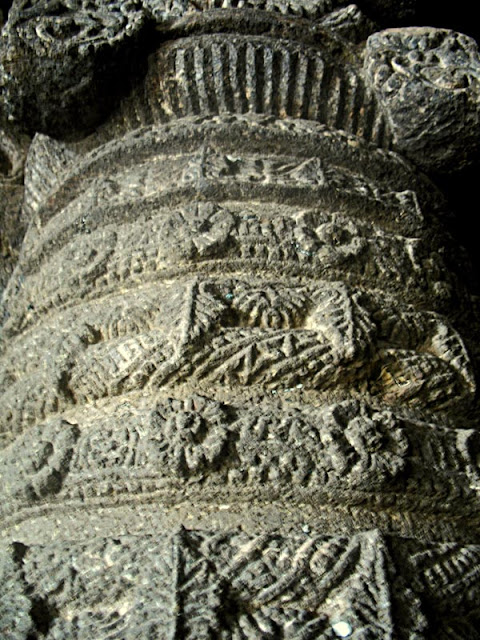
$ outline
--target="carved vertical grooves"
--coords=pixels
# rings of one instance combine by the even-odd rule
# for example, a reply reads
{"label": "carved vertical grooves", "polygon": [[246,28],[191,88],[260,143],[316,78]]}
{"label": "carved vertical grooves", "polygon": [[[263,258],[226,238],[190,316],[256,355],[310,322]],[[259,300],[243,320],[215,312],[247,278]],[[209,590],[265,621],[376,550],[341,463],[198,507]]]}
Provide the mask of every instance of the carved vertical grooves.
{"label": "carved vertical grooves", "polygon": [[272,84],[272,108],[271,110],[272,114],[278,116],[280,113],[280,90],[282,67],[282,53],[277,50],[273,50],[271,66]]}
{"label": "carved vertical grooves", "polygon": [[358,129],[360,135],[366,140],[371,142],[373,128],[376,115],[374,102],[370,98],[364,107],[363,116]]}
{"label": "carved vertical grooves", "polygon": [[198,61],[198,55],[195,56],[196,47],[185,49],[184,58],[184,70],[186,81],[186,85],[188,93],[188,103],[190,107],[189,115],[198,115],[202,113],[198,86],[197,85],[198,81],[196,71],[196,57]]}
{"label": "carved vertical grooves", "polygon": [[238,50],[235,71],[237,75],[238,99],[240,113],[246,113],[249,109],[249,97],[247,94],[247,80],[246,73],[247,59],[246,61],[247,53],[247,43],[243,43],[238,46]]}
{"label": "carved vertical grooves", "polygon": [[345,77],[343,73],[340,69],[336,68],[335,71],[335,78],[333,82],[331,99],[331,119],[328,123],[332,128],[341,129],[345,129],[347,117],[345,112],[346,100],[346,96],[345,94],[347,90],[346,86]]}
{"label": "carved vertical grooves", "polygon": [[305,112],[308,112],[309,91],[306,86],[312,81],[309,77],[309,57],[300,55],[298,57],[297,66],[295,90],[293,104],[291,112],[292,117],[301,118]]}
{"label": "carved vertical grooves", "polygon": [[235,46],[228,40],[217,45],[223,60],[222,67],[223,81],[223,85],[225,89],[226,103],[229,112],[234,112],[238,107],[238,91],[235,71],[237,56],[237,52]]}
{"label": "carved vertical grooves", "polygon": [[331,106],[331,96],[334,91],[335,79],[334,70],[331,65],[324,64],[321,82],[319,90],[317,117],[316,119],[323,124],[327,124],[332,119]]}
{"label": "carved vertical grooves", "polygon": [[[158,101],[162,106],[162,109],[165,113],[167,121],[173,113],[180,118],[183,114],[183,110],[181,106],[181,97],[184,89],[179,82],[172,83],[170,78],[174,77],[177,72],[177,63],[178,51],[170,51],[166,57],[165,69],[163,74],[162,83],[164,89],[161,96],[159,96]],[[155,100],[155,92],[147,92],[147,100]],[[168,99],[164,94],[168,92]],[[178,64],[182,64],[179,60]]]}
{"label": "carved vertical grooves", "polygon": [[294,75],[294,68],[295,64],[294,57],[288,50],[283,50],[281,58],[280,75],[280,81],[278,89],[279,93],[279,113],[280,117],[285,117],[288,115],[292,89],[295,80]]}
{"label": "carved vertical grooves", "polygon": [[262,51],[263,57],[261,64],[263,71],[263,86],[262,88],[263,102],[265,113],[269,114],[273,114],[273,106],[274,102],[273,95],[274,91],[273,86],[274,80],[273,65],[274,53],[270,47],[264,47]]}
{"label": "carved vertical grooves", "polygon": [[222,44],[220,49],[223,55],[222,62],[223,85],[225,92],[225,104],[227,112],[234,112],[235,108],[235,85],[232,81],[231,72],[231,59],[230,48],[228,44]]}
{"label": "carved vertical grooves", "polygon": [[238,55],[237,47],[232,42],[228,41],[226,45],[228,53],[228,78],[229,84],[232,90],[234,112],[242,112],[242,106],[240,94],[241,88],[239,84],[239,79],[237,71]]}
{"label": "carved vertical grooves", "polygon": [[352,116],[351,119],[350,132],[355,136],[358,132],[364,107],[365,91],[364,83],[358,79],[355,74],[351,74],[351,81],[352,85],[351,96],[351,107],[350,107]]}
{"label": "carved vertical grooves", "polygon": [[133,94],[133,99],[131,103],[131,109],[136,126],[144,126],[152,123],[153,122],[165,122],[168,120],[168,116],[162,107],[162,101],[160,96],[156,96],[151,99],[144,99],[143,92],[137,91]]}
{"label": "carved vertical grooves", "polygon": [[258,111],[259,102],[261,101],[261,97],[258,95],[256,77],[256,49],[253,43],[248,42],[245,47],[245,94],[248,107],[247,111],[254,113]]}
{"label": "carved vertical grooves", "polygon": [[255,47],[255,69],[253,81],[255,85],[255,91],[257,99],[256,102],[256,113],[268,113],[265,107],[265,92],[266,88],[264,66],[264,47]]}
{"label": "carved vertical grooves", "polygon": [[[161,638],[166,640],[364,638],[476,637],[480,591],[478,419],[474,366],[460,333],[472,316],[468,294],[448,268],[449,241],[441,230],[442,198],[426,177],[400,155],[383,151],[391,145],[391,116],[362,65],[369,51],[325,30],[362,33],[368,26],[357,8],[335,0],[225,0],[120,2],[122,12],[133,12],[148,36],[148,72],[101,130],[71,144],[36,135],[26,164],[25,212],[34,218],[15,272],[2,299],[5,311],[0,362],[0,509],[4,545],[0,545],[0,632],[19,640],[47,637],[62,640]],[[97,63],[86,42],[98,21],[105,54],[113,39],[116,2],[71,2],[58,6],[17,2],[20,27],[4,25],[20,41],[29,32],[41,62],[49,46]],[[385,71],[383,53],[371,73],[375,82]],[[400,58],[394,57],[391,70],[403,74]],[[339,9],[323,21],[325,10]]]}
{"label": "carved vertical grooves", "polygon": [[132,113],[131,123],[130,126],[134,128],[145,126],[157,121],[160,122],[164,122],[167,120],[167,116],[161,107],[160,96],[153,100],[145,99],[144,87],[138,86],[132,93],[129,105]]}
{"label": "carved vertical grooves", "polygon": [[376,110],[372,126],[372,133],[371,138],[372,142],[378,146],[384,146],[385,142],[386,129],[385,125],[385,121],[383,115],[380,110]]}
{"label": "carved vertical grooves", "polygon": [[356,96],[358,88],[359,80],[355,74],[349,73],[347,71],[343,88],[344,93],[343,98],[343,117],[340,122],[339,128],[353,134],[354,132],[354,125],[353,123],[356,116],[355,112],[356,100]]}
{"label": "carved vertical grooves", "polygon": [[224,37],[217,36],[210,42],[204,37],[195,37],[193,45],[187,40],[171,45],[166,45],[157,59],[158,73],[165,71],[168,78],[158,83],[161,93],[157,100],[150,96],[154,122],[164,122],[170,117],[225,113],[255,113],[315,120],[332,128],[341,129],[373,141],[380,146],[390,146],[389,132],[373,97],[367,94],[358,72],[344,69],[333,64],[328,55],[323,58],[317,50],[304,51],[284,44],[276,46],[275,41],[258,38],[250,40],[240,36]]}
{"label": "carved vertical grooves", "polygon": [[179,110],[178,112],[180,116],[185,116],[192,113],[192,107],[190,101],[190,97],[188,89],[186,61],[186,52],[184,48],[177,48],[174,53],[175,57],[175,77],[179,80],[176,84],[178,88],[179,98]]}
{"label": "carved vertical grooves", "polygon": [[305,117],[312,120],[320,121],[319,115],[319,111],[321,88],[323,81],[323,77],[325,73],[325,62],[318,57],[309,57],[309,64],[308,68],[309,72],[308,76],[310,81],[308,86],[312,86],[307,93],[308,99],[305,104]]}
{"label": "carved vertical grooves", "polygon": [[216,113],[216,107],[212,104],[213,100],[213,95],[209,94],[209,88],[207,84],[211,78],[213,71],[211,66],[209,56],[202,45],[194,47],[193,51],[195,84],[197,91],[199,107],[199,113]]}
{"label": "carved vertical grooves", "polygon": [[226,72],[224,62],[223,48],[222,45],[214,43],[209,52],[209,56],[211,67],[211,75],[208,80],[209,87],[212,97],[212,103],[215,107],[217,113],[224,113],[230,111],[227,105]]}
{"label": "carved vertical grooves", "polygon": [[296,110],[297,94],[297,89],[299,78],[298,73],[298,69],[300,54],[295,50],[290,56],[290,70],[286,106],[286,111],[287,115],[292,116]]}

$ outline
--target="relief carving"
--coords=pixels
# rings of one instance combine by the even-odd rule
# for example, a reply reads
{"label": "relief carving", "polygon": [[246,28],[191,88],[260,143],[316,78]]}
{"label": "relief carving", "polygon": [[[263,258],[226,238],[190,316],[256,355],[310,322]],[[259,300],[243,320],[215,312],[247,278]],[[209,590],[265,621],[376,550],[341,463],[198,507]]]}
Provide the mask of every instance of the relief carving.
{"label": "relief carving", "polygon": [[444,227],[449,205],[431,178],[478,162],[478,50],[470,37],[442,28],[397,26],[414,23],[415,1],[363,0],[356,6],[342,0],[70,1],[14,0],[2,29],[0,51],[0,194],[8,194],[4,247],[9,251],[2,273],[0,375],[0,636],[17,640],[74,640],[151,638],[193,639],[474,638],[478,628],[479,470],[477,310],[464,279],[467,267]]}

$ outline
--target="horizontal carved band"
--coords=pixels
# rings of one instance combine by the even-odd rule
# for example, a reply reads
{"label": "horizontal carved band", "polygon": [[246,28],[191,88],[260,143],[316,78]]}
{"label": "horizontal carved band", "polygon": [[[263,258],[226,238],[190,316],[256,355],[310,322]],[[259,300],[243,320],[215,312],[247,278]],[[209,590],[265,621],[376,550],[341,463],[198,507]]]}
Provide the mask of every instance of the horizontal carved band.
{"label": "horizontal carved band", "polygon": [[247,386],[259,389],[286,388],[301,384],[304,389],[317,393],[335,389],[348,396],[361,392],[389,403],[440,409],[467,403],[475,391],[471,364],[459,335],[437,314],[419,311],[378,294],[351,289],[342,284],[316,281],[309,286],[290,286],[262,281],[256,285],[232,279],[190,280],[165,285],[129,297],[109,298],[54,317],[52,325],[34,329],[12,343],[9,353],[2,358],[1,376],[5,389],[2,399],[3,433],[17,433],[37,420],[72,406],[101,398],[189,382],[207,385]]}
{"label": "horizontal carved band", "polygon": [[[194,505],[191,512],[202,513],[202,502],[236,504],[251,499],[283,502],[287,497],[291,506],[306,501],[312,504],[372,505],[377,509],[416,510],[416,517],[423,513],[458,511],[457,496],[462,495],[462,513],[474,515],[472,504],[480,485],[475,453],[479,443],[475,431],[443,428],[398,415],[386,408],[373,408],[360,401],[348,401],[319,407],[297,402],[304,393],[297,387],[289,389],[279,389],[255,408],[234,404],[229,405],[195,394],[183,400],[163,397],[157,401],[126,396],[117,404],[106,403],[76,411],[79,424],[70,423],[71,418],[50,420],[33,428],[0,453],[0,473],[5,515],[48,504],[56,509],[70,502],[78,508],[87,508],[92,499],[101,498],[106,507],[115,496],[136,496],[136,500],[156,500],[159,505],[181,503],[187,495]],[[287,406],[282,408],[274,399],[282,397]]]}
{"label": "horizontal carved band", "polygon": [[[126,640],[143,637],[196,639],[214,637],[220,640],[265,638],[320,639],[356,637],[379,638],[435,637],[437,628],[446,625],[458,637],[474,637],[479,584],[480,547],[473,545],[422,543],[380,534],[376,529],[346,536],[328,536],[317,533],[304,533],[249,535],[240,531],[188,531],[181,529],[174,534],[125,536],[45,544],[2,546],[0,553],[3,579],[0,588],[2,604],[10,615],[1,621],[24,638],[40,611],[56,611],[50,619],[51,637],[105,640],[116,636]],[[455,601],[455,614],[450,608]]]}
{"label": "horizontal carved band", "polygon": [[315,120],[332,128],[343,130],[385,148],[390,147],[390,136],[387,124],[373,94],[366,87],[360,74],[339,60],[333,61],[325,50],[297,45],[284,40],[221,35],[217,36],[180,39],[159,48],[151,60],[145,84],[152,121],[157,122],[192,115],[227,113],[253,113]]}

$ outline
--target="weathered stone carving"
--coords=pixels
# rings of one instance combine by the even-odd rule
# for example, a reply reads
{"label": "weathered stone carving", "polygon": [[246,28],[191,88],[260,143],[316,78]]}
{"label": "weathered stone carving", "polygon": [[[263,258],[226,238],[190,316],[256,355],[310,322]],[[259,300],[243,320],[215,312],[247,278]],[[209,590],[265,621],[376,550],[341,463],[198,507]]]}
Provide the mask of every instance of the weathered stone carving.
{"label": "weathered stone carving", "polygon": [[374,34],[367,40],[366,57],[366,69],[368,84],[375,89],[390,125],[396,148],[427,169],[436,171],[461,169],[477,153],[480,124],[479,102],[480,80],[480,59],[476,43],[467,36],[446,30],[416,27],[389,30]]}
{"label": "weathered stone carving", "polygon": [[[446,203],[432,182],[394,148],[429,170],[448,170],[475,157],[477,51],[469,38],[444,30],[409,28],[378,30],[406,19],[414,3],[320,1],[174,2],[65,2],[14,2],[2,34],[3,110],[33,136],[25,162],[22,216],[30,220],[21,251],[2,298],[2,340],[0,344],[0,594],[0,636],[15,639],[246,638],[474,638],[478,627],[479,575],[479,444],[476,387],[478,356],[470,329],[477,322],[459,265],[452,267],[450,240],[443,227]],[[21,136],[0,138],[16,180],[22,171]],[[417,100],[405,114],[401,108],[406,94]],[[398,57],[408,45],[415,55]],[[465,75],[468,87],[456,86]]]}
{"label": "weathered stone carving", "polygon": [[22,209],[23,190],[22,185],[25,156],[29,141],[27,136],[19,135],[18,131],[8,133],[0,128],[0,196],[2,203],[2,217],[0,229],[0,293],[2,292],[11,273],[18,257],[19,247],[28,222],[28,215]]}
{"label": "weathered stone carving", "polygon": [[[383,536],[375,529],[347,537],[304,534],[251,536],[241,533],[217,535],[181,529],[171,535],[136,537],[121,536],[85,542],[57,543],[50,545],[16,545],[6,551],[3,561],[5,577],[1,587],[10,601],[2,599],[2,603],[15,604],[17,615],[11,623],[11,638],[17,638],[36,625],[48,636],[80,639],[118,637],[126,638],[167,637],[198,638],[311,638],[362,637],[382,638],[424,636],[428,628],[426,612],[434,616],[436,630],[440,631],[448,623],[450,632],[460,637],[475,637],[475,602],[471,600],[467,586],[475,576],[480,547],[442,544],[418,544]],[[456,613],[453,619],[444,605],[449,584],[455,584]],[[415,619],[403,615],[399,628],[394,625],[395,613],[415,606]],[[395,587],[389,588],[390,575],[395,575]],[[77,604],[75,614],[70,613],[72,600]],[[22,596],[25,584],[30,596]],[[467,564],[472,568],[467,574],[464,568]],[[416,579],[410,582],[411,571]]]}

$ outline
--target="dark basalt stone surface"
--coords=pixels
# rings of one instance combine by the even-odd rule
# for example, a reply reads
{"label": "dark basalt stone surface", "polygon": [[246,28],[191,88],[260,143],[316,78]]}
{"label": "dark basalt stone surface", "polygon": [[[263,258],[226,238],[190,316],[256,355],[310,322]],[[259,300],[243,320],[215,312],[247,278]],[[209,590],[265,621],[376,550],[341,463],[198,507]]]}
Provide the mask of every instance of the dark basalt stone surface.
{"label": "dark basalt stone surface", "polygon": [[473,39],[451,31],[420,27],[387,30],[370,36],[367,42],[365,65],[368,82],[377,94],[392,130],[395,148],[430,172],[458,171],[478,155],[478,145],[480,124],[479,103],[480,58],[476,44]]}
{"label": "dark basalt stone surface", "polygon": [[3,29],[0,57],[4,132],[0,136],[0,155],[4,265],[0,356],[0,637],[22,640],[163,639],[353,639],[475,638],[480,621],[478,371],[478,312],[470,284],[468,256],[454,244],[448,202],[435,184],[441,174],[450,199],[478,162],[478,52],[471,38],[445,29],[411,26],[417,3],[258,0],[236,3],[44,1],[14,1]]}

